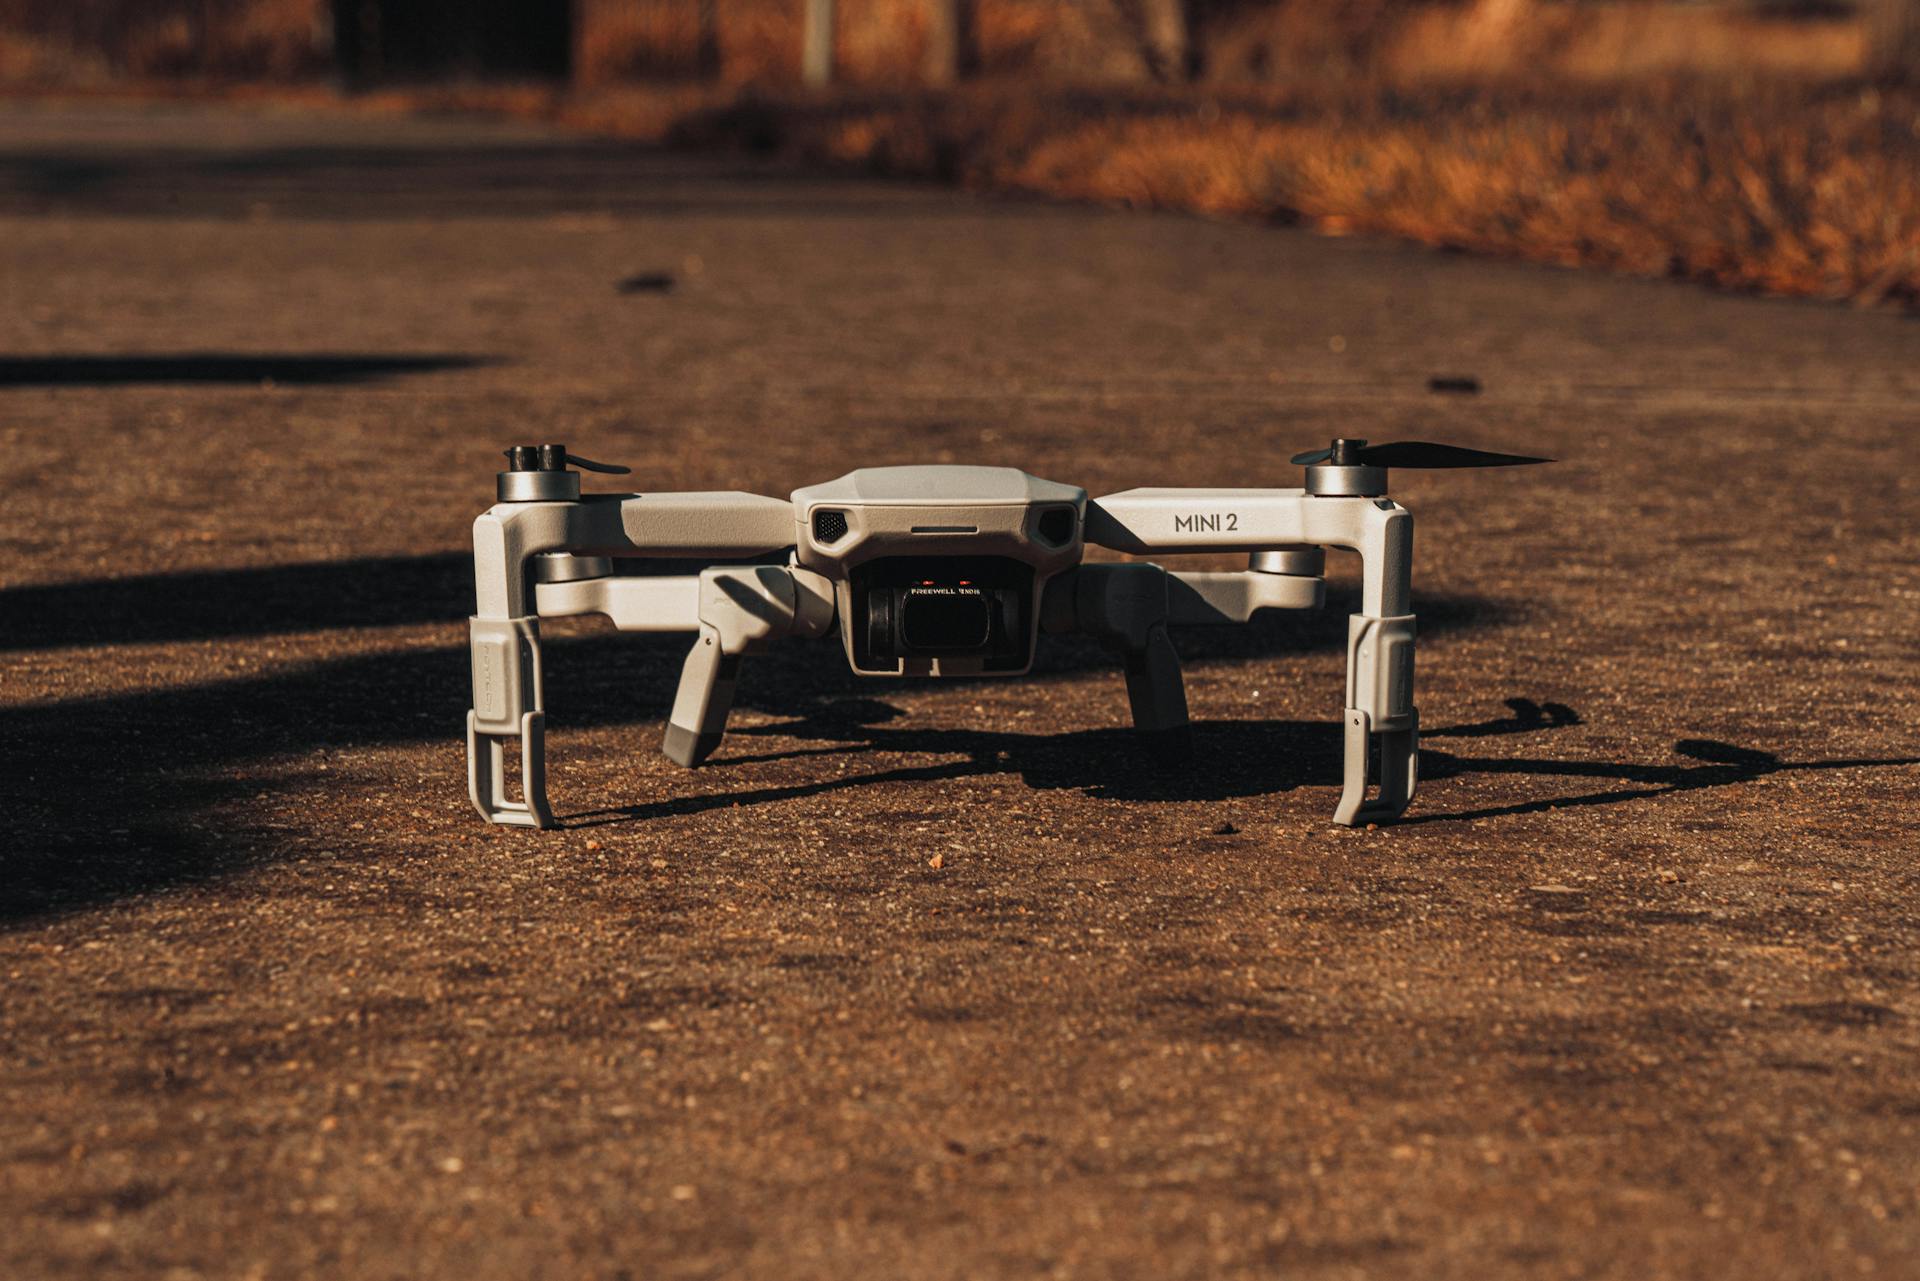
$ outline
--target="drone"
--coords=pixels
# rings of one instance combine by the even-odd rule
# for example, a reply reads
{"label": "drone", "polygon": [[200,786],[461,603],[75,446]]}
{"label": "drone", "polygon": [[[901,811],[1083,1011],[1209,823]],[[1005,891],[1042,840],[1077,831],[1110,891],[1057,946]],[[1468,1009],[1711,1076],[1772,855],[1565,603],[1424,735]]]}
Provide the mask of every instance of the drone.
{"label": "drone", "polygon": [[[664,732],[663,753],[685,768],[701,765],[721,743],[742,658],[785,638],[820,638],[834,628],[857,676],[993,678],[1028,674],[1042,634],[1080,633],[1104,641],[1121,659],[1134,727],[1158,748],[1178,753],[1190,729],[1173,627],[1247,623],[1264,610],[1314,610],[1325,604],[1325,548],[1356,551],[1361,559],[1360,611],[1349,616],[1344,709],[1344,779],[1333,822],[1348,826],[1393,820],[1412,802],[1418,779],[1418,716],[1413,700],[1416,627],[1411,605],[1412,515],[1386,495],[1389,469],[1498,467],[1552,461],[1418,441],[1377,444],[1342,438],[1291,460],[1306,469],[1302,489],[1136,489],[1101,497],[1009,467],[946,465],[867,467],[779,499],[745,492],[581,493],[582,471],[626,475],[628,468],[593,462],[554,444],[508,448],[495,504],[473,524],[477,609],[469,624],[473,699],[467,720],[469,796],[488,822],[548,829],[557,825],[547,794],[540,619],[602,614],[620,631],[694,634]],[[1131,555],[1247,554],[1243,571],[1175,571],[1147,561],[1086,562],[1089,546]],[[695,573],[619,573],[639,559],[694,562]],[[518,744],[519,799],[509,797],[509,751]]]}

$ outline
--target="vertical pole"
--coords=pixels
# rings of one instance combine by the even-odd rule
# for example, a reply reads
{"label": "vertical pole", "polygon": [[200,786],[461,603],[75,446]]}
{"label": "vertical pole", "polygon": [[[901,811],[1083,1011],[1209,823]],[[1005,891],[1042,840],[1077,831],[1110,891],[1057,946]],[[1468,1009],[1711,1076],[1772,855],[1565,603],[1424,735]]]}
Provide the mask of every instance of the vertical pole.
{"label": "vertical pole", "polygon": [[805,0],[805,11],[802,58],[802,75],[804,83],[810,87],[822,88],[831,84],[833,71],[834,0]]}
{"label": "vertical pole", "polygon": [[924,0],[927,20],[925,49],[921,71],[923,82],[931,86],[942,87],[955,83],[966,70],[968,48],[971,42],[969,0]]}

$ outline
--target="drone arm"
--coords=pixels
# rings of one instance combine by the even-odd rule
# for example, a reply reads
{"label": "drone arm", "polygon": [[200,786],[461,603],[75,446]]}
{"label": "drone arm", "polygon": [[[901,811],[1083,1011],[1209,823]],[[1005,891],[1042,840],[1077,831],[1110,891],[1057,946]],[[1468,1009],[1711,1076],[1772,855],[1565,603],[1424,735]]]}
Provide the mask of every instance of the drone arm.
{"label": "drone arm", "polygon": [[581,556],[649,557],[716,560],[768,555],[794,544],[792,505],[787,501],[741,492],[647,494],[643,495],[597,495],[573,502],[503,502],[480,516],[473,525],[478,617],[515,618],[531,615],[533,588],[529,571],[533,558],[544,553],[570,553]]}
{"label": "drone arm", "polygon": [[[1085,522],[1085,541],[1129,553],[1254,552],[1296,546],[1330,546],[1354,550],[1362,560],[1362,608],[1350,619],[1344,721],[1345,753],[1344,787],[1334,820],[1345,825],[1394,817],[1411,801],[1417,782],[1417,714],[1412,702],[1415,631],[1410,601],[1412,518],[1404,509],[1384,497],[1308,495],[1304,490],[1204,490],[1138,489],[1090,501]],[[1224,584],[1204,584],[1199,575],[1184,575],[1202,601],[1176,605],[1175,614],[1213,612],[1231,619],[1241,602],[1223,601]],[[1375,744],[1381,759],[1378,796],[1367,799]]]}
{"label": "drone arm", "polygon": [[[715,558],[765,554],[792,545],[792,508],[789,502],[743,493],[593,496],[579,501],[501,503],[479,517],[473,527],[477,611],[469,623],[473,702],[468,717],[469,793],[474,804],[490,822],[548,828],[555,823],[545,790],[544,711],[538,614],[607,613],[628,630],[699,630],[702,626],[697,595],[685,585],[703,580],[620,580],[588,574],[572,581],[534,582],[536,558],[549,555],[564,577],[586,558],[612,556]],[[518,743],[522,799],[507,796],[508,742]]]}
{"label": "drone arm", "polygon": [[1298,575],[1251,570],[1222,572],[1168,571],[1169,621],[1175,625],[1191,626],[1237,624],[1250,621],[1257,612],[1268,609],[1317,609],[1324,603],[1325,583],[1318,575]]}

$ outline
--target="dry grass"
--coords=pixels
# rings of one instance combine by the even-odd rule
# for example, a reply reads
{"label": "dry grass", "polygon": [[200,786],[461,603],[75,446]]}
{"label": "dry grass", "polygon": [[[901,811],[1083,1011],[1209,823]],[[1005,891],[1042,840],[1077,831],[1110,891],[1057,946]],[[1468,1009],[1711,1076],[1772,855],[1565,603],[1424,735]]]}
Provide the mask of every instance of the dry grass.
{"label": "dry grass", "polygon": [[[1677,80],[1568,89],[1534,84],[1224,95],[1191,91],[1040,93],[1028,88],[977,88],[950,96],[876,96],[860,103],[758,98],[682,116],[662,130],[658,114],[634,132],[691,145],[754,147],[830,164],[1128,206],[1303,223],[1332,234],[1368,233],[1533,260],[1687,279],[1730,288],[1858,301],[1920,304],[1920,95],[1779,80],[1739,83]],[[589,128],[627,133],[626,104],[611,100],[571,107],[567,117]]]}
{"label": "dry grass", "polygon": [[[1126,29],[1099,26],[1113,6],[1055,5],[1050,26],[1019,0],[980,0],[978,34],[999,79],[949,95],[848,93],[826,102],[778,89],[719,106],[632,93],[573,103],[563,114],[584,127],[684,143],[766,148],[816,162],[1131,206],[1303,223],[1333,234],[1370,233],[1534,260],[1680,278],[1771,293],[1920,305],[1920,98],[1864,85],[1862,24],[1853,20],[1807,20],[1743,10],[1634,5],[1537,7],[1522,0],[1411,8],[1400,0],[1301,0],[1225,9],[1203,30],[1205,85],[1178,90],[1143,86],[1145,64]],[[1107,50],[1094,86],[1045,89],[1007,73],[1068,56],[1076,45]]]}
{"label": "dry grass", "polygon": [[98,87],[127,81],[187,77],[243,81],[286,81],[316,78],[326,69],[325,24],[326,0],[0,0],[0,85],[11,87]]}
{"label": "dry grass", "polygon": [[1396,79],[1554,77],[1584,81],[1631,80],[1654,76],[1689,75],[1735,78],[1760,76],[1847,77],[1859,72],[1864,58],[1863,24],[1852,20],[1812,20],[1740,10],[1647,4],[1533,7],[1520,0],[1484,0],[1466,9],[1425,9],[1407,19],[1383,55],[1384,73]]}

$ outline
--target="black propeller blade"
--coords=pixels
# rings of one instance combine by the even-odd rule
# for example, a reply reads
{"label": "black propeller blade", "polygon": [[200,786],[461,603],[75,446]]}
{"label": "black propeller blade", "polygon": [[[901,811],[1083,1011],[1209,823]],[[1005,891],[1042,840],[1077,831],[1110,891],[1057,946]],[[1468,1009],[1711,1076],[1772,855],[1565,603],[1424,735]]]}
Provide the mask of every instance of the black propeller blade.
{"label": "black propeller blade", "polygon": [[623,465],[600,463],[569,453],[565,457],[568,465],[596,473],[620,475],[630,474],[631,469]]}
{"label": "black propeller blade", "polygon": [[1313,465],[1337,460],[1340,465],[1356,465],[1389,468],[1438,469],[1494,467],[1548,463],[1554,459],[1498,453],[1432,442],[1414,441],[1393,442],[1371,446],[1362,440],[1343,440],[1328,448],[1298,454],[1290,460],[1296,465]]}
{"label": "black propeller blade", "polygon": [[630,474],[630,467],[601,463],[571,453],[562,445],[543,445],[539,446],[516,446],[503,451],[513,471],[561,471],[571,466],[598,473],[619,475]]}

